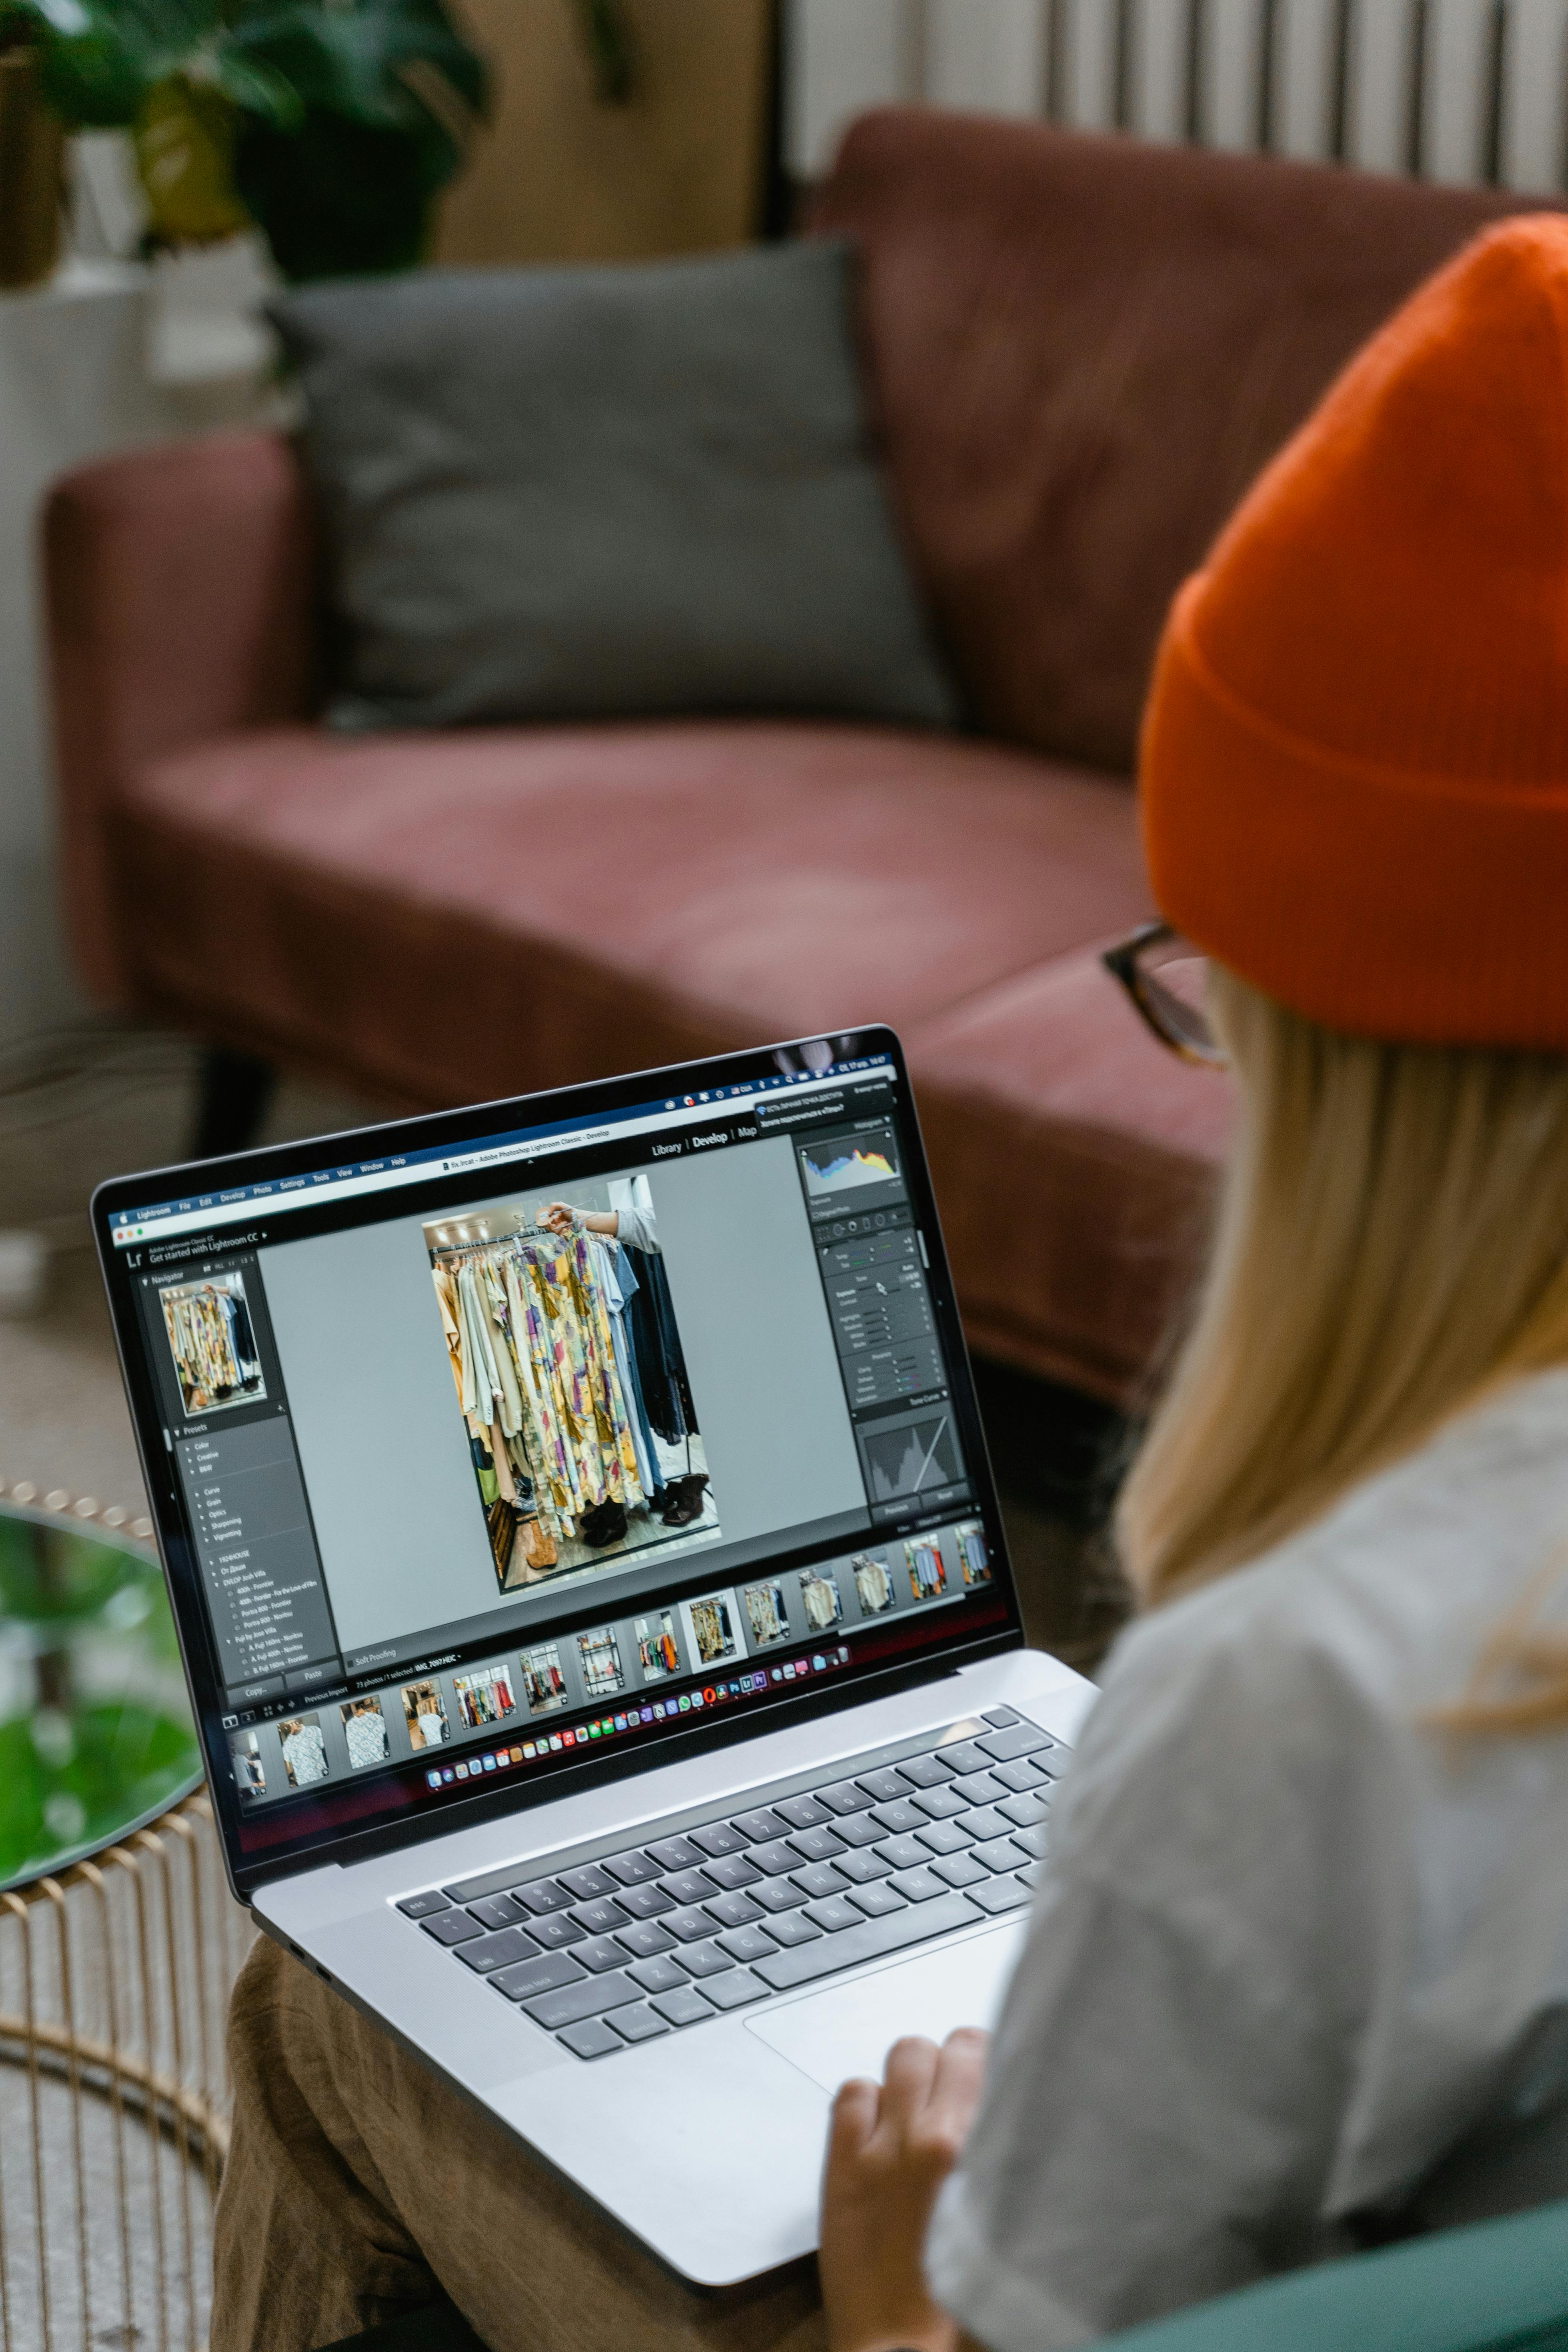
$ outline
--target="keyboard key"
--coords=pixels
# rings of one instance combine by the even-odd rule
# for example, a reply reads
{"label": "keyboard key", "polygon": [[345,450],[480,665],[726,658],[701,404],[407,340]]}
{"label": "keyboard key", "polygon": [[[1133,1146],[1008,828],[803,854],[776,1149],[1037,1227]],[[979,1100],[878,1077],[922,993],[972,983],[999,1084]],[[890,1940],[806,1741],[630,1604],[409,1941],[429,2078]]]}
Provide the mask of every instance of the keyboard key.
{"label": "keyboard key", "polygon": [[773,1810],[794,1829],[803,1831],[826,1822],[832,1818],[827,1809],[814,1796],[804,1794],[775,1801]]}
{"label": "keyboard key", "polygon": [[876,1850],[892,1869],[896,1870],[919,1866],[928,1859],[928,1850],[918,1837],[908,1835],[885,1839]]}
{"label": "keyboard key", "polygon": [[557,2037],[561,2042],[581,2058],[593,2059],[626,2046],[602,2019],[591,2019],[569,2027]]}
{"label": "keyboard key", "polygon": [[448,1898],[438,1891],[432,1888],[400,1900],[395,1907],[407,1917],[417,1920],[450,1907]]}
{"label": "keyboard key", "polygon": [[719,1822],[691,1831],[688,1833],[690,1843],[706,1855],[719,1857],[735,1853],[742,1849],[748,1842],[742,1833],[726,1822]]}
{"label": "keyboard key", "polygon": [[755,1972],[773,1990],[785,1990],[868,1959],[875,1958],[974,1921],[982,1915],[966,1896],[953,1892],[938,1902],[910,1906],[887,1918],[860,1921],[843,1935],[829,1935],[820,1943],[786,1950],[755,1964]]}
{"label": "keyboard key", "polygon": [[768,1932],[777,1945],[787,1948],[819,1939],[824,1932],[803,1912],[788,1912],[769,1920]]}
{"label": "keyboard key", "polygon": [[974,1857],[991,1872],[1004,1872],[1016,1868],[1030,1857],[1011,1837],[1004,1837],[978,1844],[973,1849]]}
{"label": "keyboard key", "polygon": [[873,1817],[888,1834],[903,1834],[910,1832],[921,1826],[925,1817],[907,1798],[879,1804],[874,1808]]}
{"label": "keyboard key", "polygon": [[1012,1842],[1023,1848],[1026,1853],[1036,1859],[1043,1859],[1047,1851],[1048,1831],[1044,1822],[1027,1828],[1016,1829],[1012,1832]]}
{"label": "keyboard key", "polygon": [[800,1856],[795,1850],[794,1843],[780,1839],[769,1843],[753,1844],[749,1848],[747,1858],[757,1870],[770,1876],[784,1875],[794,1871],[799,1864]]}
{"label": "keyboard key", "polygon": [[959,1777],[952,1784],[953,1791],[967,1806],[980,1806],[993,1803],[1006,1794],[1005,1787],[988,1771]]}
{"label": "keyboard key", "polygon": [[572,1898],[552,1879],[540,1879],[518,1885],[510,1890],[514,1899],[532,1914],[542,1916],[568,1909]]}
{"label": "keyboard key", "polygon": [[677,1907],[671,1896],[659,1885],[643,1885],[633,1888],[621,1890],[616,1900],[623,1910],[639,1919],[649,1919],[671,1911]]}
{"label": "keyboard key", "polygon": [[977,1843],[1005,1835],[1012,1825],[994,1807],[980,1807],[963,1815],[961,1824]]}
{"label": "keyboard key", "polygon": [[847,1900],[868,1917],[884,1916],[905,1907],[905,1898],[898,1890],[893,1881],[889,1879],[850,1890]]}
{"label": "keyboard key", "polygon": [[877,1843],[884,1833],[880,1823],[877,1822],[870,1810],[840,1818],[834,1822],[835,1833],[847,1845],[854,1848],[863,1848]]}
{"label": "keyboard key", "polygon": [[764,1808],[732,1817],[731,1826],[737,1830],[752,1843],[765,1843],[784,1835],[790,1824],[771,1809]]}
{"label": "keyboard key", "polygon": [[530,1914],[509,1895],[500,1895],[484,1898],[468,1906],[469,1915],[488,1930],[499,1930],[526,1920]]}
{"label": "keyboard key", "polygon": [[796,1870],[792,1882],[804,1895],[816,1898],[841,1893],[850,1882],[833,1864],[824,1862],[811,1864]]}
{"label": "keyboard key", "polygon": [[1000,1706],[984,1711],[983,1720],[994,1728],[1005,1728],[1018,1724],[1020,1719],[1015,1711],[1005,1706]]}
{"label": "keyboard key", "polygon": [[525,2001],[524,2011],[536,2023],[552,2031],[590,2016],[599,2015],[640,1998],[640,1990],[623,1975],[606,1975]]}
{"label": "keyboard key", "polygon": [[602,1866],[611,1877],[623,1886],[644,1883],[659,1875],[659,1867],[640,1852],[634,1851],[605,1859]]}
{"label": "keyboard key", "polygon": [[1037,1788],[1049,1788],[1052,1784],[1052,1778],[1033,1757],[1001,1762],[992,1768],[994,1778],[1012,1791],[1022,1791]]}
{"label": "keyboard key", "polygon": [[510,1964],[539,1956],[541,1948],[531,1937],[513,1927],[458,1947],[458,1958],[477,1973],[489,1975]]}
{"label": "keyboard key", "polygon": [[864,1885],[889,1875],[892,1866],[875,1850],[844,1853],[832,1867],[843,1883]]}
{"label": "keyboard key", "polygon": [[961,1889],[989,1881],[989,1875],[983,1864],[975,1861],[971,1852],[934,1860],[930,1865],[932,1873],[951,1887]]}
{"label": "keyboard key", "polygon": [[631,1979],[647,1991],[651,1993],[668,1990],[685,1982],[687,1976],[676,1958],[661,1956],[639,1963],[627,1970]]}
{"label": "keyboard key", "polygon": [[708,1915],[721,1927],[735,1927],[749,1924],[763,1916],[759,1906],[747,1895],[736,1892],[720,1895],[703,1906]]}
{"label": "keyboard key", "polygon": [[805,1892],[788,1877],[763,1881],[751,1890],[748,1898],[770,1915],[789,1911],[804,1904],[806,1898]]}
{"label": "keyboard key", "polygon": [[484,1931],[465,1911],[450,1909],[443,1913],[424,1918],[420,1923],[424,1931],[439,1944],[449,1947],[468,1940],[480,1938]]}
{"label": "keyboard key", "polygon": [[734,1965],[731,1956],[714,1942],[690,1946],[678,1954],[679,1964],[688,1978],[708,1979],[722,1972]]}
{"label": "keyboard key", "polygon": [[1070,1759],[1070,1751],[1058,1745],[1048,1753],[1042,1751],[1037,1753],[1031,1759],[1047,1778],[1054,1780],[1061,1779],[1066,1773]]}
{"label": "keyboard key", "polygon": [[616,1900],[607,1897],[578,1905],[572,1915],[590,1935],[605,1934],[625,1924],[628,1915]]}
{"label": "keyboard key", "polygon": [[788,1843],[799,1858],[808,1863],[830,1860],[847,1851],[845,1841],[827,1827],[819,1825],[793,1832]]}
{"label": "keyboard key", "polygon": [[1032,1725],[1018,1722],[1015,1727],[998,1729],[982,1737],[977,1744],[994,1760],[1005,1760],[1051,1748],[1054,1744],[1050,1738]]}
{"label": "keyboard key", "polygon": [[858,1776],[858,1784],[875,1802],[889,1802],[908,1799],[910,1784],[906,1781],[897,1768],[888,1767]]}
{"label": "keyboard key", "polygon": [[844,1896],[830,1896],[806,1905],[805,1916],[831,1937],[858,1926],[863,1915],[857,1911]]}
{"label": "keyboard key", "polygon": [[900,1894],[910,1902],[921,1902],[941,1897],[949,1889],[930,1867],[919,1867],[912,1870],[900,1873],[891,1883]]}
{"label": "keyboard key", "polygon": [[873,1801],[863,1792],[854,1781],[845,1781],[816,1791],[818,1801],[835,1817],[848,1815],[868,1809]]}
{"label": "keyboard key", "polygon": [[668,1934],[660,1922],[640,1921],[618,1931],[615,1940],[637,1958],[647,1958],[673,1948],[677,1939]]}
{"label": "keyboard key", "polygon": [[1032,1891],[1037,1886],[1043,1874],[1044,1865],[1042,1862],[1033,1862],[1019,1871],[1016,1874],[1020,1883]]}
{"label": "keyboard key", "polygon": [[583,1940],[585,1932],[567,1912],[557,1916],[530,1917],[528,1931],[535,1941],[546,1949],[553,1949]]}
{"label": "keyboard key", "polygon": [[662,1882],[665,1893],[679,1906],[685,1906],[700,1903],[716,1891],[714,1884],[701,1870],[691,1869],[673,1874]]}
{"label": "keyboard key", "polygon": [[658,1923],[659,1927],[679,1942],[690,1943],[710,1937],[715,1931],[715,1923],[703,1909],[693,1907],[666,1915]]}
{"label": "keyboard key", "polygon": [[744,1856],[737,1853],[710,1860],[705,1872],[721,1889],[733,1890],[755,1884],[762,1875]]}
{"label": "keyboard key", "polygon": [[585,1902],[615,1892],[616,1883],[599,1866],[591,1864],[562,1872],[559,1882],[577,1902]]}
{"label": "keyboard key", "polygon": [[1006,1819],[1019,1828],[1029,1827],[1045,1818],[1047,1807],[1031,1792],[1007,1797],[996,1808]]}
{"label": "keyboard key", "polygon": [[903,1777],[916,1788],[927,1790],[942,1785],[952,1776],[952,1769],[939,1755],[926,1754],[904,1759],[898,1767]]}
{"label": "keyboard key", "polygon": [[522,1963],[494,1977],[489,1980],[511,2000],[523,2000],[535,1995],[584,1981],[586,1974],[573,1958],[563,1954],[552,1954]]}
{"label": "keyboard key", "polygon": [[649,2006],[640,2004],[617,2010],[612,2013],[608,2022],[626,2042],[638,2043],[662,2035],[669,2031],[667,2021],[656,2015]]}
{"label": "keyboard key", "polygon": [[766,1997],[768,1989],[744,1969],[737,1969],[710,1983],[705,1989],[707,1997],[721,2011],[730,2011]]}
{"label": "keyboard key", "polygon": [[689,1985],[654,1998],[650,2005],[673,2026],[684,2026],[696,2023],[715,2014],[714,2007],[692,1986]]}
{"label": "keyboard key", "polygon": [[911,1801],[921,1812],[931,1821],[943,1821],[951,1819],[964,1811],[964,1801],[954,1793],[951,1782],[939,1787],[919,1791]]}
{"label": "keyboard key", "polygon": [[944,1744],[937,1752],[955,1775],[965,1775],[986,1769],[992,1759],[974,1739]]}
{"label": "keyboard key", "polygon": [[656,1864],[660,1872],[670,1872],[699,1865],[703,1860],[702,1852],[683,1837],[676,1836],[650,1844],[645,1851],[647,1857]]}
{"label": "keyboard key", "polygon": [[595,1973],[603,1973],[624,1966],[627,1956],[615,1937],[604,1935],[584,1942],[574,1948],[572,1958],[583,1967]]}
{"label": "keyboard key", "polygon": [[1026,1904],[1030,1899],[1030,1889],[1016,1876],[1002,1876],[992,1879],[986,1885],[974,1887],[969,1898],[989,1913],[995,1914]]}
{"label": "keyboard key", "polygon": [[918,1832],[919,1842],[933,1854],[949,1854],[965,1850],[972,1842],[967,1832],[959,1822],[950,1821],[931,1822]]}
{"label": "keyboard key", "polygon": [[736,1961],[747,1962],[767,1956],[780,1948],[767,1931],[759,1927],[752,1926],[729,1931],[718,1939],[720,1948]]}

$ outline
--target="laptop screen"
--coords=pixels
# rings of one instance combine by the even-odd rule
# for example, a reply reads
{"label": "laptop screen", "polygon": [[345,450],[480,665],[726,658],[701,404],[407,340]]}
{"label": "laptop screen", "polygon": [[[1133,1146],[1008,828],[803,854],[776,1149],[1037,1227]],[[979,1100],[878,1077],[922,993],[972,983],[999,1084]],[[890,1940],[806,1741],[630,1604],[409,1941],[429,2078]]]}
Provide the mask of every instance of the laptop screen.
{"label": "laptop screen", "polygon": [[895,1039],[878,1032],[273,1151],[183,1171],[178,1193],[125,1180],[98,1196],[99,1229],[209,1757],[237,1862],[290,1865],[323,1842],[500,1794],[561,1793],[563,1774],[613,1751],[647,1753],[721,1717],[739,1721],[942,1651],[1016,1636],[1016,1621],[941,1244]]}

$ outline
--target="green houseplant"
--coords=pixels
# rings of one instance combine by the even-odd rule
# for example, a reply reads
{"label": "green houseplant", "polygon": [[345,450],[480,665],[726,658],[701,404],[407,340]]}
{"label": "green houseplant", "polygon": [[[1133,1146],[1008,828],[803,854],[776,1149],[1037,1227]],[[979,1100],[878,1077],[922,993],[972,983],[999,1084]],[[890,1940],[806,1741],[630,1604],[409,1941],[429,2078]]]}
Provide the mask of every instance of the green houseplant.
{"label": "green houseplant", "polygon": [[8,0],[9,13],[27,25],[37,50],[44,99],[68,128],[125,129],[133,140],[154,246],[216,241],[254,221],[266,236],[281,274],[291,281],[408,268],[423,257],[437,193],[461,164],[473,127],[489,107],[486,63],[458,32],[443,0]]}

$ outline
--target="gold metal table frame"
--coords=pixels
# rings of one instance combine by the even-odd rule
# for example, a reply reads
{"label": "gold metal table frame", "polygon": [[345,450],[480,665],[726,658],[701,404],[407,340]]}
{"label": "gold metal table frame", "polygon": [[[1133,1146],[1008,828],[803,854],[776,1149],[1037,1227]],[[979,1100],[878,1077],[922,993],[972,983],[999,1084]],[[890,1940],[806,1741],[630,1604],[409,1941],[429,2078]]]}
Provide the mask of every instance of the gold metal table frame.
{"label": "gold metal table frame", "polygon": [[[131,1825],[96,1854],[0,1894],[0,2338],[8,2352],[198,2352],[205,2339],[210,2303],[212,2212],[228,2141],[230,2095],[224,2045],[229,1991],[255,1931],[227,1890],[210,1797],[200,1785],[152,1820]],[[0,1481],[0,1493],[26,1506],[141,1537],[144,1527],[86,1503]]]}

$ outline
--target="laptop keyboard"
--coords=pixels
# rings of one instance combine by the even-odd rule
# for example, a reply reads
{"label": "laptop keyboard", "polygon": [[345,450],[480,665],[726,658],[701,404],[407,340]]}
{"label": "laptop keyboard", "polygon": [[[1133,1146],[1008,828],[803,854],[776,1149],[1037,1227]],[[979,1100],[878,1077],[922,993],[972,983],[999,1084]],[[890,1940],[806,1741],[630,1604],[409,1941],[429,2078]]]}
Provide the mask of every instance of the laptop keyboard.
{"label": "laptop keyboard", "polygon": [[571,1859],[405,1896],[396,1908],[581,2060],[600,2058],[1026,1905],[1044,1860],[1047,1811],[1069,1749],[1004,1706],[870,1759],[855,1773],[780,1782],[778,1793],[753,1792],[743,1811],[680,1815],[670,1832]]}

